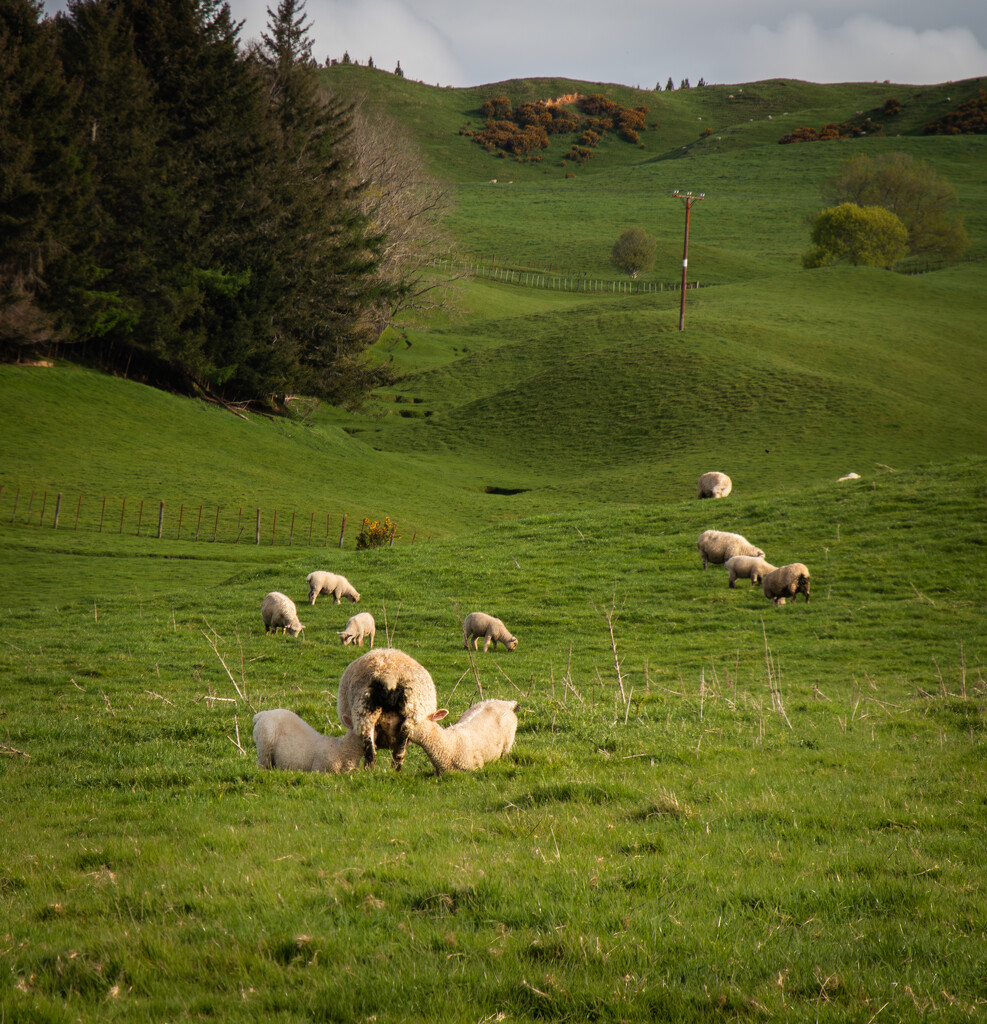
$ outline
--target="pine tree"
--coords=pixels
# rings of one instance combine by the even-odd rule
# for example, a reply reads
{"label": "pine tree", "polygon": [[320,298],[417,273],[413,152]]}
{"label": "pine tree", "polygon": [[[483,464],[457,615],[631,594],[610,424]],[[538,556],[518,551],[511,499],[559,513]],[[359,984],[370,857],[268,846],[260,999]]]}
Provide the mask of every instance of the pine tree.
{"label": "pine tree", "polygon": [[674,91],[674,84],[671,75],[666,82],[665,91]]}
{"label": "pine tree", "polygon": [[72,129],[72,108],[78,91],[69,88],[56,52],[54,23],[41,18],[42,6],[39,0],[8,0],[0,6],[0,237],[0,354],[5,358],[17,358],[57,338],[67,339],[65,325],[59,324],[60,299],[79,268],[73,254],[84,234],[81,228],[81,211],[87,206],[86,181],[78,172],[79,141]]}

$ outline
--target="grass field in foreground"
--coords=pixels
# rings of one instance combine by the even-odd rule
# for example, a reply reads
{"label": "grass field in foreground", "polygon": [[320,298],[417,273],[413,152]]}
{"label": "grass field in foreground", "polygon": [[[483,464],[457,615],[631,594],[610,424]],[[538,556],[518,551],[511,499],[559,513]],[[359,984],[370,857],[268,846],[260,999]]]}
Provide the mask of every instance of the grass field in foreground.
{"label": "grass field in foreground", "polygon": [[[0,894],[4,910],[0,1013],[12,1021],[259,1019],[366,1021],[821,1019],[977,1020],[987,1004],[984,887],[977,882],[987,829],[983,780],[987,658],[981,554],[987,501],[982,458],[793,495],[539,516],[429,545],[342,554],[341,566],[364,594],[361,606],[434,673],[441,703],[457,715],[478,695],[456,618],[477,606],[502,614],[521,641],[516,653],[476,655],[482,695],[519,699],[521,724],[513,754],[479,773],[431,778],[420,750],[396,776],[386,763],[341,778],[258,771],[248,733],[254,709],[288,705],[324,731],[335,732],[335,680],[355,652],[335,640],[352,606],[301,605],[305,641],[263,636],[258,599],[274,586],[304,600],[305,555],[219,544],[205,560],[199,544],[61,536],[41,529],[1,527],[8,573],[25,582],[24,604],[4,600]],[[775,560],[805,559],[814,573],[812,602],[774,609],[755,589],[729,590],[723,569],[701,570],[694,537],[711,524],[756,538]]]}

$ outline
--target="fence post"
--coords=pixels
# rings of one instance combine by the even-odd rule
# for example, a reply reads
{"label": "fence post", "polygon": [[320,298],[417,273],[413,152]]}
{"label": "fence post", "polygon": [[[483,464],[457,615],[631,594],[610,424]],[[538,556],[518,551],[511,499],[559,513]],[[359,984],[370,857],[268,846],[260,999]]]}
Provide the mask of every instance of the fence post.
{"label": "fence post", "polygon": [[339,548],[342,549],[343,548],[345,528],[346,528],[347,514],[343,514],[342,523],[339,542]]}
{"label": "fence post", "polygon": [[58,492],[56,503],[56,507],[54,515],[53,528],[57,530],[60,516],[60,509],[62,498],[62,492]]}
{"label": "fence post", "polygon": [[327,547],[328,538],[329,534],[330,518],[330,514],[327,512],[326,519],[326,530],[324,542],[324,547]]}
{"label": "fence post", "polygon": [[165,504],[163,500],[161,500],[159,508],[159,518],[157,534],[157,539],[161,539],[163,530],[163,524],[164,508]]}
{"label": "fence post", "polygon": [[393,547],[394,540],[395,538],[396,526],[392,525],[391,535],[390,536],[389,547]]}
{"label": "fence post", "polygon": [[256,546],[260,544],[261,513],[261,511],[258,507],[256,514],[256,527],[255,540]]}
{"label": "fence post", "polygon": [[17,506],[19,498],[20,488],[18,487],[16,491],[15,496],[11,518],[11,523],[14,523],[15,519]]}
{"label": "fence post", "polygon": [[[142,521],[144,500],[141,498],[139,509],[139,513],[137,531],[137,536],[140,536],[140,533],[142,525]],[[123,518],[123,512],[121,515],[121,528],[122,530]],[[126,499],[124,499],[124,506],[125,508]]]}
{"label": "fence post", "polygon": [[77,509],[74,528],[76,531],[78,528],[78,523],[80,515],[83,496],[80,494],[77,505]]}
{"label": "fence post", "polygon": [[275,543],[276,539],[277,517],[277,509],[274,510],[272,533],[272,547]]}
{"label": "fence post", "polygon": [[215,542],[218,528],[218,523],[220,508],[217,504],[212,541]]}
{"label": "fence post", "polygon": [[[120,519],[119,532],[122,534],[124,523],[125,512],[126,502],[126,498],[122,498],[122,502],[121,515]],[[104,497],[104,508],[105,506],[105,499]],[[138,530],[139,533],[139,527]]]}
{"label": "fence post", "polygon": [[415,541],[416,535],[416,530],[415,532],[414,530],[413,535],[411,542],[412,547],[413,546]]}
{"label": "fence post", "polygon": [[203,506],[201,504],[199,507],[197,521],[195,536],[194,538],[196,542],[198,541],[201,522]]}
{"label": "fence post", "polygon": [[311,514],[310,522],[310,526],[308,536],[308,545],[311,546],[312,540],[312,534],[314,523],[314,510]]}
{"label": "fence post", "polygon": [[42,525],[46,507],[47,501],[47,490],[45,490],[40,514],[39,519],[39,525]]}
{"label": "fence post", "polygon": [[290,527],[289,532],[289,547],[291,547],[293,542],[293,532],[295,520],[295,511],[292,512]]}
{"label": "fence post", "polygon": [[[177,534],[177,539],[181,539],[181,534],[183,518],[184,505],[182,502],[180,505],[180,511],[178,527]],[[160,523],[159,521],[159,537],[161,536]],[[163,501],[162,504],[163,507]]]}

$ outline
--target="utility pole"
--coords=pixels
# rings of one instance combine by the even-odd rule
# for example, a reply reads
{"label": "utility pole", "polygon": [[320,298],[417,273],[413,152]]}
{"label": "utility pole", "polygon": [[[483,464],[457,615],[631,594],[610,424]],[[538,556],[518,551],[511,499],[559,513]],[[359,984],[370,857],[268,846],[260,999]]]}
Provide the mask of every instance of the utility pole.
{"label": "utility pole", "polygon": [[691,205],[694,200],[705,200],[705,193],[699,193],[695,195],[691,192],[684,192],[677,190],[672,194],[674,198],[683,200],[685,208],[685,226],[683,256],[679,331],[684,330],[684,323],[688,258],[689,225]]}

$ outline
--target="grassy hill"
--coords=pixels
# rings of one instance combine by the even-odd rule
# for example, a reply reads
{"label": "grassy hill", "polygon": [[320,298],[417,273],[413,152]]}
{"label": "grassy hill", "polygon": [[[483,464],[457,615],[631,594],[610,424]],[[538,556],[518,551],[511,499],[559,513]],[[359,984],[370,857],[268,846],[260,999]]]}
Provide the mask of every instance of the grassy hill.
{"label": "grassy hill", "polygon": [[[662,93],[551,78],[445,90],[359,67],[326,72],[332,86],[387,110],[422,146],[457,200],[449,225],[457,250],[524,275],[523,282],[451,277],[444,311],[387,333],[372,356],[392,360],[401,378],[355,413],[302,402],[288,419],[243,416],[74,366],[0,366],[0,550],[5,578],[0,674],[0,894],[4,909],[0,1017],[11,1020],[643,1021],[975,1019],[984,1005],[984,888],[974,884],[987,831],[982,781],[987,704],[987,614],[982,553],[987,543],[987,364],[983,323],[987,213],[983,137],[924,137],[921,127],[985,81],[929,87],[775,81]],[[255,710],[290,706],[323,732],[336,733],[335,682],[356,652],[336,641],[352,606],[305,605],[305,573],[317,567],[345,572],[386,636],[427,665],[453,719],[480,695],[520,700],[516,751],[481,772],[432,780],[419,750],[396,777],[385,764],[340,778],[258,771],[249,734]],[[900,150],[929,161],[957,187],[972,243],[968,261],[916,276],[860,268],[800,269],[821,180],[851,153]],[[593,90],[652,111],[644,149],[611,139],[582,167],[497,159],[459,132],[490,95],[539,98]],[[804,560],[812,571],[812,602],[778,608],[699,561],[694,541],[709,526],[744,533],[777,564]],[[707,192],[693,211],[685,332],[678,329],[679,293],[589,290],[589,281],[616,282],[608,252],[621,229],[637,223],[658,236],[660,257],[649,283],[677,280],[684,214],[672,188]],[[840,122],[892,97],[901,101],[900,135],[779,147],[792,126]],[[514,654],[466,655],[458,619],[480,607],[502,617],[522,641]],[[263,635],[259,599],[275,588],[298,600],[304,641]],[[394,547],[356,552],[358,521],[388,515],[399,525]],[[735,492],[723,502],[696,502],[695,479],[711,468],[730,473]]]}

